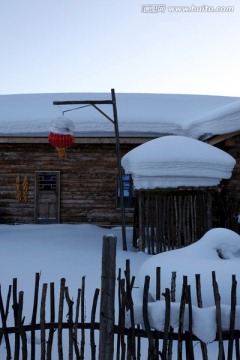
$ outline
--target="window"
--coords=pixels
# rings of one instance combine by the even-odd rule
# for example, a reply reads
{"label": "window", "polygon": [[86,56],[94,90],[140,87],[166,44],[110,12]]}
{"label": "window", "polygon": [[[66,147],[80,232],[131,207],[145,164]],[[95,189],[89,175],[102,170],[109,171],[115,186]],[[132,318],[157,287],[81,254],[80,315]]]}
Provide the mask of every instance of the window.
{"label": "window", "polygon": [[[127,174],[123,174],[122,176],[123,186],[124,202],[124,206],[127,208],[133,208],[135,204],[135,195],[133,187],[133,183],[131,175]],[[120,188],[119,177],[118,180],[118,198],[117,202],[119,208],[120,206]]]}
{"label": "window", "polygon": [[38,175],[38,190],[41,191],[49,191],[56,190],[57,182],[57,176],[53,174],[41,173],[43,174]]}

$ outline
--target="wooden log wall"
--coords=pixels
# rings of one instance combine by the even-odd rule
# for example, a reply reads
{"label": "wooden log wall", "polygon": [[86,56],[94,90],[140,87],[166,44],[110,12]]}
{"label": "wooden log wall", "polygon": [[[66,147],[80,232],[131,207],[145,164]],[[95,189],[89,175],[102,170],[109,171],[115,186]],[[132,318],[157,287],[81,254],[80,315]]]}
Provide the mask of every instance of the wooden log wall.
{"label": "wooden log wall", "polygon": [[239,135],[232,138],[228,139],[223,143],[221,143],[218,147],[229,154],[230,155],[236,160],[236,164],[233,170],[232,178],[225,182],[224,181],[224,186],[228,189],[232,191],[233,187],[236,192],[238,198],[240,198],[240,135]]}
{"label": "wooden log wall", "polygon": [[[121,220],[120,210],[117,206],[117,164],[115,147],[115,143],[93,143],[75,144],[72,148],[68,149],[66,158],[59,159],[55,149],[48,144],[23,144],[19,143],[11,144],[0,144],[0,223],[12,224],[17,223],[34,223],[35,175],[35,171],[60,171],[61,196],[60,203],[60,221],[63,223],[77,223],[86,222],[98,224],[109,225],[119,224]],[[131,150],[136,145],[126,144],[121,146],[121,151],[122,155]],[[126,209],[126,218],[127,222],[131,222],[133,211]]]}
{"label": "wooden log wall", "polygon": [[220,200],[221,204],[221,210],[219,213],[219,209],[214,209],[215,213],[218,213],[220,226],[228,228],[239,233],[240,233],[240,225],[238,222],[237,216],[240,214],[240,135],[237,135],[222,142],[216,145],[219,148],[226,152],[230,155],[236,160],[236,164],[233,170],[231,179],[223,181],[223,190],[221,194]]}
{"label": "wooden log wall", "polygon": [[212,195],[213,189],[186,189],[155,190],[139,190],[137,193],[137,215],[134,224],[134,235],[133,242],[135,246],[139,247],[140,251],[144,251],[153,254],[175,249],[191,244],[201,237],[207,231],[212,228]]}
{"label": "wooden log wall", "polygon": [[[14,143],[6,142],[0,144],[0,223],[34,223],[35,171],[61,171],[61,198],[60,221],[66,223],[77,223],[86,222],[107,225],[119,224],[121,219],[120,211],[117,207],[116,201],[117,195],[117,167],[115,146],[114,142],[101,141],[97,142],[81,143],[81,140],[67,151],[67,158],[59,159],[55,150],[47,143],[39,143],[35,142],[25,143],[18,142]],[[213,226],[225,226],[239,232],[239,226],[236,221],[236,213],[239,214],[240,192],[240,136],[238,135],[221,143],[216,146],[227,152],[237,160],[237,164],[234,169],[232,178],[222,183],[228,197],[225,207],[231,215],[227,214],[219,205],[222,200],[217,192],[213,197]],[[122,156],[141,143],[151,139],[143,138],[121,144],[121,152]],[[126,218],[127,224],[131,224],[133,220],[133,211],[126,208]]]}

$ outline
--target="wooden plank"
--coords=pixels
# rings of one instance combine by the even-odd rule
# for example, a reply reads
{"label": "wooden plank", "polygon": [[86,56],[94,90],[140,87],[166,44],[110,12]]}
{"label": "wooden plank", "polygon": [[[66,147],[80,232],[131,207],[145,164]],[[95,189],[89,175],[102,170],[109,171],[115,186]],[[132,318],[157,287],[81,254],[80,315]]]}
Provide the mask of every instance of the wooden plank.
{"label": "wooden plank", "polygon": [[76,360],[80,360],[80,352],[78,346],[78,331],[79,314],[80,310],[81,294],[81,289],[78,289],[77,297],[75,319],[73,334],[74,347],[76,358]]}
{"label": "wooden plank", "polygon": [[51,327],[49,331],[49,334],[47,344],[47,360],[51,360],[52,358],[52,348],[53,344],[54,330],[55,332],[53,325],[55,321],[55,287],[53,282],[51,282],[50,285],[50,321]]}
{"label": "wooden plank", "polygon": [[226,140],[231,138],[240,134],[240,131],[234,131],[236,132],[232,132],[227,134],[219,135],[214,137],[209,140],[206,140],[205,142],[211,145],[215,145]]}
{"label": "wooden plank", "polygon": [[178,336],[178,345],[177,343],[178,354],[177,358],[178,360],[182,360],[182,344],[183,342],[182,337],[184,329],[184,325],[185,307],[187,299],[187,276],[183,276],[182,294],[181,297],[180,306],[179,317]]}
{"label": "wooden plank", "polygon": [[93,300],[93,302],[91,314],[91,322],[90,337],[91,355],[91,359],[94,360],[96,359],[96,348],[94,332],[94,325],[96,321],[95,319],[96,317],[96,311],[99,294],[100,290],[96,288]]}
{"label": "wooden plank", "polygon": [[40,310],[40,316],[41,334],[41,360],[45,360],[46,358],[46,331],[45,326],[46,318],[45,320],[46,308],[46,302],[47,286],[48,286],[47,284],[43,284],[42,291],[41,303]]}
{"label": "wooden plank", "polygon": [[68,337],[69,343],[68,350],[68,358],[69,360],[73,360],[73,306],[74,302],[70,299],[68,288],[69,287],[65,287],[65,295],[66,301],[68,305],[68,313],[69,333]]}
{"label": "wooden plank", "polygon": [[237,295],[236,297],[237,291],[237,284],[236,275],[232,275],[232,280],[231,297],[231,301],[230,320],[230,326],[229,331],[230,335],[230,339],[228,343],[228,359],[232,359],[233,357],[233,351],[234,337],[234,333],[236,317],[236,313]]}
{"label": "wooden plank", "polygon": [[193,334],[192,330],[193,322],[192,305],[191,294],[191,287],[189,284],[187,287],[187,297],[188,309],[189,327],[187,334],[188,334],[188,338],[186,342],[186,350],[187,360],[193,360],[195,359],[193,345]]}
{"label": "wooden plank", "polygon": [[143,191],[139,191],[138,194],[139,213],[139,250],[143,252],[145,252],[145,245],[146,247],[145,240],[145,232],[146,234],[145,227],[146,227],[145,223],[145,219],[144,202],[144,193]]}
{"label": "wooden plank", "polygon": [[83,359],[84,359],[85,345],[85,332],[84,328],[85,318],[85,276],[82,277],[81,290],[81,300],[80,304],[81,304],[80,308],[81,322],[82,330],[81,328],[81,333],[80,350],[80,358]]}
{"label": "wooden plank", "polygon": [[18,306],[17,321],[17,325],[19,333],[21,339],[22,347],[22,360],[27,360],[28,356],[27,341],[26,331],[25,330],[23,326],[23,318],[22,314],[23,310],[23,303],[24,295],[23,291],[20,291],[19,293]]}
{"label": "wooden plank", "polygon": [[[12,287],[13,289],[13,310],[14,322],[15,328],[19,329],[18,328],[18,311],[19,305],[17,297],[17,278],[14,278]],[[14,355],[14,359],[19,359],[20,351],[20,336],[19,331],[14,331],[15,338]]]}
{"label": "wooden plank", "polygon": [[136,343],[135,338],[136,340],[135,327],[135,326],[134,305],[132,297],[132,292],[134,285],[135,280],[135,276],[131,277],[130,272],[130,260],[128,259],[127,258],[126,263],[125,277],[126,279],[126,286],[127,304],[126,309],[128,309],[130,314],[131,332],[131,333],[128,338],[129,338],[128,353],[131,358],[136,359]]}
{"label": "wooden plank", "polygon": [[[201,290],[201,287],[200,274],[196,274],[195,277],[196,288],[197,302],[199,308],[202,308],[203,306]],[[200,341],[201,348],[202,354],[202,356],[203,360],[208,360],[208,353],[207,346],[204,342]]]}
{"label": "wooden plank", "polygon": [[224,360],[225,359],[225,355],[222,330],[221,310],[221,299],[218,288],[218,284],[217,284],[215,271],[212,271],[212,280],[214,297],[216,309],[216,320],[217,328],[218,348],[218,359]]}
{"label": "wooden plank", "polygon": [[63,348],[62,329],[63,315],[64,301],[64,296],[66,279],[64,278],[62,278],[60,284],[59,306],[58,313],[58,354],[59,360],[63,360],[64,359],[63,354]]}
{"label": "wooden plank", "polygon": [[5,344],[7,352],[7,356],[6,358],[7,360],[11,360],[12,358],[11,354],[11,350],[9,338],[7,331],[7,313],[5,314],[2,297],[1,286],[0,287],[0,311],[2,323],[3,337],[4,335]]}
{"label": "wooden plank", "polygon": [[[9,285],[8,290],[6,305],[5,316],[5,321],[7,322],[8,315],[9,313],[9,309],[11,297],[12,285]],[[0,334],[0,346],[2,341],[3,335],[4,334]],[[0,287],[0,292],[1,290],[1,285]]]}
{"label": "wooden plank", "polygon": [[[39,287],[40,277],[40,273],[36,273],[35,276],[35,281],[34,296],[33,309],[32,313],[31,324],[35,325],[36,323],[37,311],[38,303]],[[35,360],[35,331],[31,331],[31,360]]]}
{"label": "wooden plank", "polygon": [[162,346],[161,359],[163,360],[167,360],[168,339],[168,337],[170,325],[171,305],[170,296],[170,292],[169,288],[166,288],[165,291],[164,295],[165,299],[165,317],[164,330],[164,334]]}
{"label": "wooden plank", "polygon": [[116,236],[113,235],[103,236],[102,255],[102,263],[101,286],[100,316],[100,323],[99,346],[99,360],[103,360],[108,359],[110,360],[114,358],[114,330],[115,308],[115,291],[116,269],[116,248],[117,240]]}
{"label": "wooden plank", "polygon": [[149,290],[150,278],[149,276],[145,276],[144,286],[143,295],[143,318],[144,326],[148,339],[148,360],[152,360],[157,358],[155,357],[159,355],[155,353],[155,351],[153,337],[153,335],[151,331],[148,314],[148,300]]}

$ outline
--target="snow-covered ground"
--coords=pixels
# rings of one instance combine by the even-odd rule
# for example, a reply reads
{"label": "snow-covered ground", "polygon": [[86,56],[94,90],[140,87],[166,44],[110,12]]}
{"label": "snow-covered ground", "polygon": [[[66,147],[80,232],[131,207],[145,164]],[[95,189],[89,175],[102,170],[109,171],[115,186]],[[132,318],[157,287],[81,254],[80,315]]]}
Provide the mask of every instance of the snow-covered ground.
{"label": "snow-covered ground", "polygon": [[[50,282],[60,283],[62,277],[66,278],[70,296],[76,301],[77,288],[81,287],[81,277],[86,275],[86,314],[88,318],[91,308],[92,300],[95,288],[100,287],[101,279],[101,263],[102,241],[103,236],[110,233],[116,235],[118,239],[117,248],[117,268],[125,269],[126,258],[131,260],[131,273],[136,276],[136,286],[142,287],[144,273],[152,274],[156,266],[162,266],[166,285],[170,271],[178,270],[180,282],[183,274],[187,275],[204,271],[202,282],[202,291],[208,290],[208,283],[205,288],[205,281],[209,274],[210,279],[212,270],[216,270],[217,279],[221,286],[220,290],[228,302],[229,282],[227,278],[232,272],[236,273],[239,282],[240,262],[239,254],[240,244],[240,236],[225,229],[218,229],[208,233],[198,243],[191,245],[187,248],[174,251],[159,255],[148,255],[137,251],[131,245],[132,230],[127,228],[128,252],[122,250],[121,235],[121,228],[114,228],[109,230],[91,225],[68,225],[60,224],[58,225],[0,225],[0,280],[3,296],[7,295],[8,285],[12,283],[12,278],[18,277],[18,291],[24,290],[24,309],[23,313],[26,317],[25,323],[30,322],[33,300],[34,281],[36,272],[41,272],[41,283]],[[213,360],[217,359],[217,343],[208,344],[209,358]],[[198,330],[201,331],[210,320],[208,314],[203,318],[201,314]],[[194,348],[199,350],[197,359],[202,359],[199,342]],[[216,249],[221,250],[222,254],[226,259],[219,258]],[[152,316],[159,313],[159,309],[152,310]],[[1,346],[0,359],[5,350]],[[139,299],[136,294],[136,304]],[[137,295],[142,291],[138,290]],[[206,301],[206,306],[210,305]]]}
{"label": "snow-covered ground", "polygon": [[[148,256],[133,249],[130,244],[131,234],[131,229],[127,230],[129,252],[122,251],[121,232],[121,228],[117,228],[109,230],[91,225],[68,225],[60,224],[58,225],[0,225],[0,281],[4,302],[5,304],[8,287],[12,282],[12,278],[18,277],[18,291],[24,291],[24,306],[23,315],[26,316],[25,324],[30,323],[32,314],[35,276],[35,272],[41,272],[41,277],[40,290],[43,283],[55,282],[56,299],[58,299],[58,294],[61,277],[66,279],[66,284],[69,288],[69,293],[75,304],[77,297],[77,289],[81,287],[82,276],[86,276],[86,321],[89,321],[93,298],[95,289],[101,287],[101,266],[102,244],[103,236],[110,233],[116,235],[118,239],[117,246],[117,268],[125,269],[125,263],[127,258],[131,258],[131,266],[133,274],[137,274],[138,270],[142,263]],[[5,359],[5,354],[4,344],[0,348],[0,359]],[[10,307],[9,318],[8,326],[12,320]],[[46,315],[48,320],[49,313],[47,310]],[[86,360],[91,359],[86,356]]]}
{"label": "snow-covered ground", "polygon": [[[209,231],[200,239],[195,243],[183,248],[159,254],[152,257],[144,262],[140,269],[140,277],[142,284],[146,275],[149,275],[151,279],[154,279],[156,266],[160,266],[162,270],[161,288],[164,289],[170,285],[172,272],[176,272],[177,276],[176,289],[176,302],[171,310],[171,321],[172,327],[176,328],[178,321],[182,287],[182,280],[184,275],[188,275],[188,284],[191,285],[191,294],[193,306],[193,333],[200,339],[205,342],[211,342],[215,339],[216,329],[216,312],[212,282],[212,271],[215,271],[221,300],[222,312],[221,311],[222,327],[223,331],[229,331],[231,299],[232,274],[236,275],[238,283],[240,279],[240,236],[231,230],[222,228],[217,228]],[[165,309],[165,301],[159,301],[151,304],[149,311],[152,327],[160,331],[164,329],[164,321],[159,321]],[[197,307],[197,298],[195,289],[196,285],[195,274],[200,274],[203,306],[203,310]],[[235,329],[240,331],[240,290],[238,286],[237,291],[237,300]],[[150,292],[155,298],[155,282],[153,281],[150,286]],[[185,317],[185,329],[188,330],[188,319]]]}

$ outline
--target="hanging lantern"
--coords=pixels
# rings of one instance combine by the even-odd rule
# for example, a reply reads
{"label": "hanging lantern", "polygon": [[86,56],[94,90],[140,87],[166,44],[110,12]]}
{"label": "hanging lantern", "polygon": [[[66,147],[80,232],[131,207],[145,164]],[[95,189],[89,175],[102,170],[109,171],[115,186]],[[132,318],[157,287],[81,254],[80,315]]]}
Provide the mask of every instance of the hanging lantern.
{"label": "hanging lantern", "polygon": [[48,138],[49,143],[57,149],[58,155],[61,158],[66,156],[66,149],[72,146],[74,142],[74,138],[73,134],[71,130],[73,129],[73,125],[72,121],[68,119],[63,117],[64,118],[59,118],[54,121],[49,133]]}
{"label": "hanging lantern", "polygon": [[56,133],[50,132],[48,136],[48,139],[49,143],[57,149],[59,157],[61,158],[65,156],[66,156],[66,149],[72,146],[74,142],[74,136],[72,135],[54,134]]}

